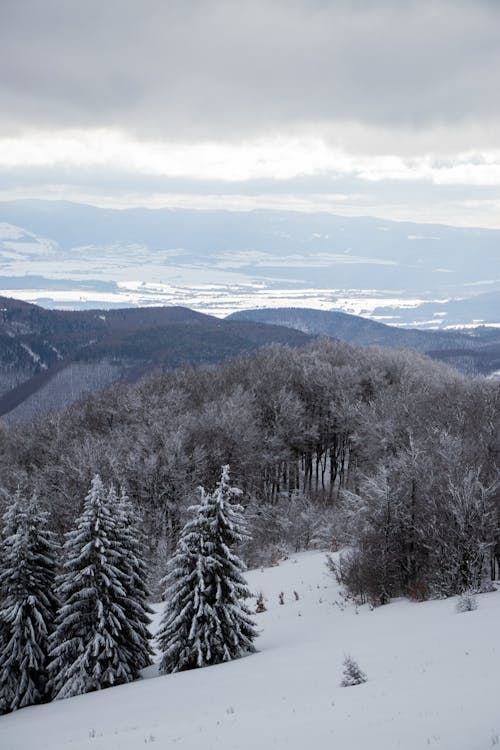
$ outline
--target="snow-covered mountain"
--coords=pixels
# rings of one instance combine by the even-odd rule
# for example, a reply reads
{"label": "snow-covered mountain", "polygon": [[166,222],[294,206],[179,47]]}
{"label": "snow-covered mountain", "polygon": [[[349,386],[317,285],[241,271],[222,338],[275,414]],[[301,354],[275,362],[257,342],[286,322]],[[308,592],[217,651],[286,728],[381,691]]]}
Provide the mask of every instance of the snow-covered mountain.
{"label": "snow-covered mountain", "polygon": [[[277,567],[249,572],[248,578],[252,592],[263,593],[268,611],[255,616],[259,627],[258,654],[213,667],[160,677],[155,666],[148,669],[142,681],[45,705],[26,708],[0,718],[0,748],[10,750],[136,750],[144,745],[163,748],[239,750],[270,748],[289,750],[348,748],[363,750],[421,750],[432,747],[448,750],[484,750],[499,744],[500,728],[496,682],[498,654],[497,625],[500,614],[500,593],[479,594],[477,611],[456,614],[456,598],[420,603],[399,600],[375,609],[346,601],[332,576],[327,572],[324,553],[312,552],[295,555]],[[343,659],[349,653],[369,677],[365,684],[347,688],[340,687]],[[284,605],[278,602],[283,591]]]}

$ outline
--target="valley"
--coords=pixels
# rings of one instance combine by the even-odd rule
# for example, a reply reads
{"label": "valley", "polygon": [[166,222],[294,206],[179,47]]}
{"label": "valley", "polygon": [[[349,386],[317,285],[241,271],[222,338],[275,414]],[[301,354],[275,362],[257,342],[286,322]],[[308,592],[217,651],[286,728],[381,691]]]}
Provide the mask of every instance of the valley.
{"label": "valley", "polygon": [[500,231],[393,222],[373,218],[337,216],[333,214],[270,210],[238,211],[171,209],[107,209],[61,201],[26,200],[0,203],[0,293],[51,308],[75,309],[162,305],[182,305],[221,317],[242,309],[261,307],[308,307],[354,313],[396,325],[435,328],[476,324],[500,325]]}

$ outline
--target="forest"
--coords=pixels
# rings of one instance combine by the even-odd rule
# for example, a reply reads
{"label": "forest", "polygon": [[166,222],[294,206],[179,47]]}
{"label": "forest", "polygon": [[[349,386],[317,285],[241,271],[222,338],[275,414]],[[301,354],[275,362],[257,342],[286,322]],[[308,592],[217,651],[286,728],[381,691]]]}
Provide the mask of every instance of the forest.
{"label": "forest", "polygon": [[3,506],[18,488],[27,496],[35,495],[41,508],[51,515],[51,527],[60,537],[73,526],[94,475],[126,492],[141,517],[147,541],[151,588],[156,594],[168,560],[172,557],[198,487],[214,488],[223,465],[229,465],[233,482],[240,490],[249,536],[239,550],[248,566],[271,564],[292,551],[315,547],[344,551],[335,572],[353,598],[378,605],[402,594],[419,600],[487,587],[497,575],[500,555],[499,503],[500,389],[498,380],[466,377],[415,352],[355,346],[320,339],[300,350],[274,344],[217,365],[156,373],[134,385],[118,384],[103,392],[91,394],[65,410],[23,426],[0,425],[0,481]]}

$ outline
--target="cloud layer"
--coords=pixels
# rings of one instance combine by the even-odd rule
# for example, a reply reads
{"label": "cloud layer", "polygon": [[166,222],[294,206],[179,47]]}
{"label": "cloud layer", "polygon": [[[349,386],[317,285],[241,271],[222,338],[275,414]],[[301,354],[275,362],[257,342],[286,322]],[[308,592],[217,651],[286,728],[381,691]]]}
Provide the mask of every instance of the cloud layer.
{"label": "cloud layer", "polygon": [[[500,191],[500,2],[494,0],[119,0],[1,0],[0,7],[0,196],[80,196],[103,205],[129,202],[175,204],[192,196],[208,196],[208,184],[213,184],[212,203],[225,195],[227,206],[257,194],[261,182],[261,202],[281,193],[281,205],[306,206],[314,195],[315,206],[356,211],[377,210],[379,214],[440,220],[499,226]],[[306,179],[306,191],[296,184]]]}
{"label": "cloud layer", "polygon": [[390,131],[437,131],[447,126],[483,127],[485,140],[498,137],[488,125],[500,118],[500,3],[486,0],[373,0],[189,0],[120,0],[116,3],[88,0],[1,0],[0,13],[1,126],[5,134],[19,128],[46,127],[111,127],[129,131],[140,137],[213,140],[238,138],[315,127],[343,146],[349,146],[349,125],[360,124],[382,137]]}

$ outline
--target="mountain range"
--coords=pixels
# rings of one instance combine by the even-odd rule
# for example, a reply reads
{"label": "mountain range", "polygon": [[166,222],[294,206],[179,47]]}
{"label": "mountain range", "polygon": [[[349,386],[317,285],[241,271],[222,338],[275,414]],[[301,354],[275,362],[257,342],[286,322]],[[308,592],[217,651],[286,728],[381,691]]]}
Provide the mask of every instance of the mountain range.
{"label": "mountain range", "polygon": [[221,316],[246,308],[302,306],[357,313],[397,325],[437,328],[453,325],[500,324],[500,231],[387,221],[374,218],[337,216],[332,214],[269,210],[241,211],[170,209],[108,209],[61,201],[24,200],[0,203],[0,291],[51,308],[101,308],[178,304]]}
{"label": "mountain range", "polygon": [[451,365],[468,374],[490,375],[500,369],[500,329],[481,327],[460,332],[406,330],[342,312],[292,308],[245,310],[221,319],[180,306],[70,311],[52,310],[7,297],[0,297],[0,414],[4,419],[24,421],[38,413],[61,408],[88,391],[101,389],[116,381],[130,382],[155,369],[174,368],[183,365],[212,365],[228,357],[255,350],[260,346],[275,343],[296,347],[304,346],[318,336],[328,337],[358,345],[374,345],[414,349]]}

